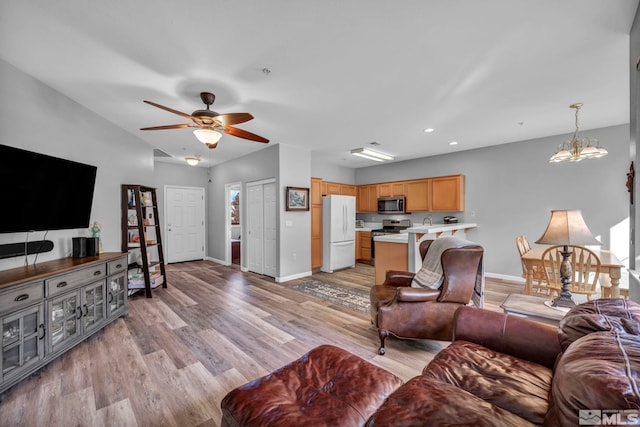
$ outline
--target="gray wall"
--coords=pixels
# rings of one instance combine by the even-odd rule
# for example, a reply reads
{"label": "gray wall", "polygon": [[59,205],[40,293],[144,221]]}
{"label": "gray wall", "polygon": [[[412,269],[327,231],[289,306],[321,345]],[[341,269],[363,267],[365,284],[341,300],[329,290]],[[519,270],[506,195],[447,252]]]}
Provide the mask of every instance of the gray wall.
{"label": "gray wall", "polygon": [[314,177],[321,178],[326,181],[337,182],[347,184],[355,184],[355,169],[346,167],[339,166],[326,162],[328,161],[323,160],[321,156],[314,155],[312,164],[311,165],[311,176]]}
{"label": "gray wall", "polygon": [[[137,183],[151,185],[153,174],[153,152],[151,147],[133,135],[124,131],[46,85],[0,59],[0,144],[7,145],[97,166],[97,174],[91,218],[91,223],[98,221],[102,226],[101,240],[104,251],[120,251],[120,203],[121,183]],[[38,262],[71,256],[71,237],[90,235],[89,229],[49,231],[46,238],[54,242],[54,251],[38,255]],[[0,244],[26,241],[26,233],[0,234]],[[25,263],[23,257],[0,260],[0,270],[21,266]],[[28,240],[43,239],[44,232],[31,232]],[[11,209],[10,203],[3,201],[2,209]],[[41,213],[46,216],[46,206]],[[31,263],[35,256],[30,256]]]}
{"label": "gray wall", "polygon": [[[537,139],[431,157],[364,168],[356,170],[356,183],[360,184],[454,174],[465,174],[465,212],[455,214],[461,221],[478,223],[478,228],[469,231],[466,237],[482,244],[485,249],[486,272],[519,277],[521,268],[515,245],[515,237],[524,234],[533,242],[541,235],[547,224],[551,209],[581,209],[586,222],[595,236],[601,237],[605,250],[611,246],[610,232],[612,228],[620,225],[629,216],[628,195],[625,185],[629,159],[629,125],[611,127],[580,132],[581,136],[596,137],[609,152],[607,157],[574,163],[549,164],[548,160],[560,142],[569,138],[570,134]],[[621,259],[627,257],[625,233],[623,249],[615,251]],[[425,214],[413,214],[413,222],[421,222]],[[434,218],[439,219],[445,214],[434,214]]]}
{"label": "gray wall", "polygon": [[311,160],[310,151],[288,145],[280,144],[280,163],[279,194],[280,198],[279,221],[280,236],[278,249],[279,257],[279,279],[294,278],[298,276],[311,274],[311,220],[310,211],[286,211],[286,186],[310,188]]}
{"label": "gray wall", "polygon": [[[246,209],[242,208],[247,206],[246,191],[246,183],[268,179],[277,179],[279,172],[279,145],[271,145],[261,150],[234,160],[212,167],[210,171],[212,182],[208,184],[207,191],[208,199],[207,203],[208,225],[208,256],[217,260],[224,260],[226,240],[226,224],[225,185],[241,182],[241,197],[240,206],[242,230],[242,235],[246,235],[245,229],[246,225]],[[245,248],[242,244],[242,265],[246,266]]]}

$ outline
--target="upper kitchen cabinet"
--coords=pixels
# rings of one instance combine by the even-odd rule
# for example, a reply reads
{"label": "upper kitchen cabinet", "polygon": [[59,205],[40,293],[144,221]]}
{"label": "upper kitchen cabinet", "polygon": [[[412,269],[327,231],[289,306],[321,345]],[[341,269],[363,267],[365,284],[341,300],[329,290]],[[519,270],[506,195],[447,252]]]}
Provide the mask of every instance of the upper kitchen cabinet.
{"label": "upper kitchen cabinet", "polygon": [[341,188],[341,184],[339,183],[330,182],[324,181],[322,186],[326,186],[326,192],[323,192],[324,195],[340,195]]}
{"label": "upper kitchen cabinet", "polygon": [[406,181],[406,212],[423,212],[430,211],[430,202],[429,179],[419,179],[421,180]]}
{"label": "upper kitchen cabinet", "polygon": [[397,182],[387,182],[378,184],[378,197],[383,197],[406,196],[406,181],[399,181]]}
{"label": "upper kitchen cabinet", "polygon": [[357,213],[377,212],[378,184],[370,184],[368,185],[361,185],[357,187]]}
{"label": "upper kitchen cabinet", "polygon": [[353,196],[357,196],[357,187],[354,185],[344,184],[340,184],[340,194],[342,195]]}
{"label": "upper kitchen cabinet", "polygon": [[437,212],[445,212],[464,211],[464,175],[452,175],[439,177],[429,178],[430,184],[430,190],[431,202],[430,211]]}

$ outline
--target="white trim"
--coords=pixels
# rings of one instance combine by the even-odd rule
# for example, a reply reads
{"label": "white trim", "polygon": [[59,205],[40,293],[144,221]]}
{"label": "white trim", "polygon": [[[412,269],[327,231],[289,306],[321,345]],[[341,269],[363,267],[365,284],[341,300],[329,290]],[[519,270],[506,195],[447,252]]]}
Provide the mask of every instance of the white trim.
{"label": "white trim", "polygon": [[225,265],[229,265],[227,264],[225,264],[225,262],[216,258],[210,257],[205,257],[205,260],[215,262],[219,264]]}
{"label": "white trim", "polygon": [[276,183],[276,179],[274,178],[269,178],[267,179],[266,179],[255,181],[248,182],[244,185],[249,186],[262,185],[272,183]]}
{"label": "white trim", "polygon": [[[237,182],[227,183],[225,185],[225,225],[225,247],[224,254],[225,260],[224,265],[232,265],[231,252],[231,234],[230,207],[230,191],[232,187],[239,187],[241,212],[242,213],[243,206],[242,199],[244,193],[241,180]],[[241,235],[244,235],[243,224],[242,218],[240,221]],[[241,265],[243,261],[242,253],[241,256]]]}
{"label": "white trim", "polygon": [[278,283],[280,283],[300,278],[307,277],[312,275],[312,271],[308,271],[306,272],[297,274],[283,277],[276,277],[275,280]]}

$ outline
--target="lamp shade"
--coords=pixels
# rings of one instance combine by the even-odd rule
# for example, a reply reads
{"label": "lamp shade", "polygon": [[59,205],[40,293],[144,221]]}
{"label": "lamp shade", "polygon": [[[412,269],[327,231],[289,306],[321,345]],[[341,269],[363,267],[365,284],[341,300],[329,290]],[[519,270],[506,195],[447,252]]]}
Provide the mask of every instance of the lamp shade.
{"label": "lamp shade", "polygon": [[552,210],[550,220],[544,233],[536,242],[538,244],[561,245],[601,245],[602,243],[595,239],[586,224],[583,218],[580,210]]}
{"label": "lamp shade", "polygon": [[201,142],[205,144],[214,144],[218,142],[221,138],[222,134],[216,131],[209,129],[197,129],[193,131],[193,132],[197,139]]}

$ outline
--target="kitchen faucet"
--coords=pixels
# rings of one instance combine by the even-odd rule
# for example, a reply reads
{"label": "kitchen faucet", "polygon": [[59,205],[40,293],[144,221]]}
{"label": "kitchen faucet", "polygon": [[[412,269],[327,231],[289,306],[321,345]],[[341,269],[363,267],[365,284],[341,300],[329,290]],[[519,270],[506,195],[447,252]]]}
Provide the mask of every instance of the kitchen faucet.
{"label": "kitchen faucet", "polygon": [[425,225],[425,223],[428,219],[430,227],[432,224],[433,226],[432,216],[429,215],[429,216],[423,218],[422,225]]}

